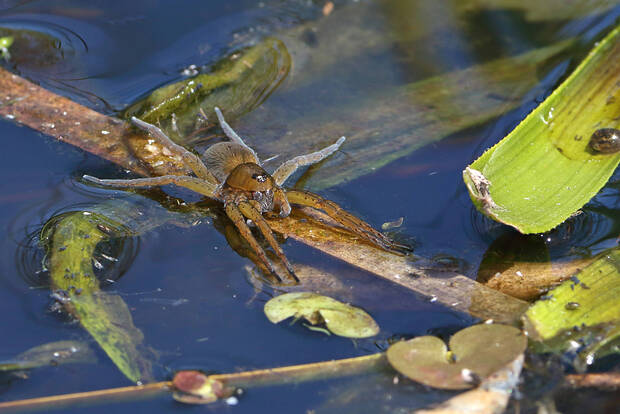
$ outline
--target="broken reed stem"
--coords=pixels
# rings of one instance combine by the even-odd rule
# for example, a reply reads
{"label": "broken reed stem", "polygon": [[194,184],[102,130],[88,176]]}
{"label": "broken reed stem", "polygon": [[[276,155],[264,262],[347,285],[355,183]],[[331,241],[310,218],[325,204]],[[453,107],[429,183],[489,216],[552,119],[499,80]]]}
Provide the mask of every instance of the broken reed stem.
{"label": "broken reed stem", "polygon": [[[388,367],[387,360],[383,352],[366,356],[268,369],[264,369],[235,373],[211,375],[207,378],[217,381],[230,388],[248,388],[272,385],[281,385],[348,376]],[[150,398],[172,391],[172,381],[164,381],[150,384],[51,396],[4,402],[0,402],[0,412],[46,410],[79,405],[92,405],[99,402],[109,403]]]}

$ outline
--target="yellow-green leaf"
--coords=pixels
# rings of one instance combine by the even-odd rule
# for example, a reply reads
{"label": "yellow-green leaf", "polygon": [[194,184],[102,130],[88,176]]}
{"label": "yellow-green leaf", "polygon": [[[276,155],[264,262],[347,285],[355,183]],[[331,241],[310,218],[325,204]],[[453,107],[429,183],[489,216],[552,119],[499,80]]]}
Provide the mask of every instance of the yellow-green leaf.
{"label": "yellow-green leaf", "polygon": [[42,237],[48,241],[47,247],[50,272],[55,295],[93,337],[127,378],[134,382],[152,380],[151,363],[139,350],[143,337],[142,333],[134,325],[128,308],[120,296],[108,294],[100,290],[98,280],[95,276],[93,265],[95,247],[109,237],[109,233],[119,229],[119,225],[96,214],[80,211],[66,214],[48,222],[42,233]]}
{"label": "yellow-green leaf", "polygon": [[487,151],[464,171],[464,179],[474,203],[478,209],[491,218],[514,227],[522,233],[534,233],[547,231],[560,224],[591,199],[605,184],[620,162],[620,153],[603,153],[593,150],[589,144],[590,137],[600,128],[617,128],[620,124],[620,27],[616,27],[587,57],[567,79],[513,131],[496,145]]}
{"label": "yellow-green leaf", "polygon": [[265,314],[272,323],[277,323],[290,317],[299,318],[304,318],[312,324],[324,323],[329,330],[336,335],[354,338],[362,338],[374,336],[379,332],[379,327],[369,314],[358,308],[338,301],[328,297],[308,292],[294,292],[277,296],[266,303],[264,309]]}
{"label": "yellow-green leaf", "polygon": [[544,342],[547,348],[563,350],[575,346],[584,347],[579,351],[586,363],[592,362],[594,357],[605,354],[620,336],[620,255],[620,249],[615,249],[604,254],[593,263],[550,292],[543,298],[530,307],[523,318],[525,328],[531,339]]}

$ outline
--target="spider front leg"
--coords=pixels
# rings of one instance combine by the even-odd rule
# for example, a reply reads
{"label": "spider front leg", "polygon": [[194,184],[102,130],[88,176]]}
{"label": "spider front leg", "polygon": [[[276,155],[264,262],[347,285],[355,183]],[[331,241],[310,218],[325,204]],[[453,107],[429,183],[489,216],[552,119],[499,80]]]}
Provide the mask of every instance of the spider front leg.
{"label": "spider front leg", "polygon": [[298,190],[286,189],[286,194],[291,204],[296,204],[322,210],[338,223],[356,234],[385,250],[400,253],[409,252],[413,250],[408,246],[397,243],[393,241],[383,234],[374,229],[367,223],[344,210],[340,206],[333,202],[308,191]]}
{"label": "spider front leg", "polygon": [[278,186],[280,186],[300,167],[314,164],[321,161],[339,149],[346,139],[344,136],[338,139],[336,143],[315,152],[295,157],[285,162],[276,169],[272,175]]}
{"label": "spider front leg", "polygon": [[217,186],[209,182],[196,177],[171,175],[145,178],[131,179],[101,179],[84,174],[83,179],[96,184],[109,187],[125,188],[136,187],[148,187],[172,184],[186,188],[208,197],[213,198]]}
{"label": "spider front leg", "polygon": [[240,202],[238,207],[242,214],[247,218],[253,221],[283,264],[291,277],[297,282],[299,282],[298,278],[295,274],[294,269],[288,261],[281,247],[276,240],[269,226],[258,209],[249,202]]}
{"label": "spider front leg", "polygon": [[225,210],[228,216],[233,222],[242,236],[250,245],[261,261],[269,271],[279,282],[283,281],[276,271],[273,265],[269,260],[265,252],[253,235],[245,220],[244,216],[237,205],[230,203],[225,205]]}

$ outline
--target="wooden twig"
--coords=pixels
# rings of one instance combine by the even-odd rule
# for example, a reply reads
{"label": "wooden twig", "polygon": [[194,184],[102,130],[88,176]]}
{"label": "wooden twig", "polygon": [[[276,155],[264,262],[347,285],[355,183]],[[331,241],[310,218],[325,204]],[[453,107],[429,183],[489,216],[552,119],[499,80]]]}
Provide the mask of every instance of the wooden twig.
{"label": "wooden twig", "polygon": [[[352,358],[268,369],[264,369],[235,373],[209,375],[204,378],[222,383],[226,388],[244,388],[314,381],[327,378],[343,377],[388,367],[384,352],[370,355]],[[0,411],[37,410],[45,410],[62,407],[100,403],[107,403],[149,398],[171,392],[173,386],[171,381],[166,381],[146,385],[134,386],[35,398],[0,403]]]}

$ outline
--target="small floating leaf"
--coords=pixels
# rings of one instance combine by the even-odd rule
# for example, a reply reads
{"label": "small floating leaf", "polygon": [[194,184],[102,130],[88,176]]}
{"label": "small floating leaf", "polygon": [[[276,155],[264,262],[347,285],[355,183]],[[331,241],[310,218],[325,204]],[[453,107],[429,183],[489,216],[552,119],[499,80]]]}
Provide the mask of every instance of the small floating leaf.
{"label": "small floating leaf", "polygon": [[175,374],[173,381],[174,392],[172,397],[177,401],[189,404],[205,404],[213,402],[224,396],[224,385],[219,381],[211,378],[199,371],[181,371]]}
{"label": "small floating leaf", "polygon": [[470,388],[505,366],[523,353],[527,345],[526,337],[516,328],[510,326],[497,324],[481,324],[464,329],[453,335],[449,342],[450,348],[450,353],[442,339],[432,336],[424,336],[405,341],[398,342],[390,347],[387,352],[388,361],[397,371],[411,379],[432,387],[446,389],[463,389]]}
{"label": "small floating leaf", "polygon": [[[504,139],[487,151],[464,171],[463,176],[473,202],[480,211],[497,221],[511,226],[523,233],[535,233],[547,231],[560,224],[591,199],[605,184],[620,162],[620,154],[615,152],[620,144],[608,133],[620,125],[620,26],[603,39],[568,78],[540,105]],[[605,138],[597,152],[588,142],[593,134],[597,137]],[[593,145],[598,148],[598,140]],[[602,128],[606,130],[597,135]]]}
{"label": "small floating leaf", "polygon": [[364,338],[374,336],[379,332],[379,328],[375,321],[363,310],[328,297],[308,292],[295,292],[281,295],[272,299],[265,304],[264,311],[268,319],[273,323],[277,323],[290,317],[299,318],[304,318],[314,325],[324,323],[329,330],[336,335],[353,338]]}

